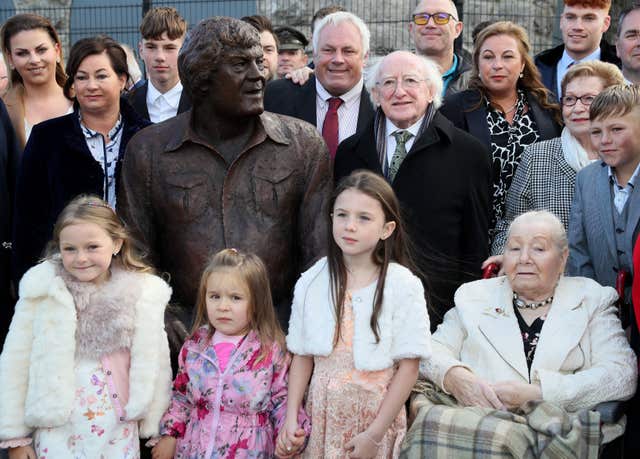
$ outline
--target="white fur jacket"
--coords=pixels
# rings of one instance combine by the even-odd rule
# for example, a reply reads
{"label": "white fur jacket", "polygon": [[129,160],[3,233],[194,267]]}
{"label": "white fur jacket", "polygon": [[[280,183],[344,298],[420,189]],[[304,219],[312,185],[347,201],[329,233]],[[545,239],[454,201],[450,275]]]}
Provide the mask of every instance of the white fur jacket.
{"label": "white fur jacket", "polygon": [[[366,371],[376,371],[391,367],[395,361],[407,358],[428,358],[431,353],[430,328],[422,282],[406,268],[396,263],[389,263],[383,294],[382,308],[378,319],[380,341],[376,344],[374,335],[370,325],[375,287],[368,287],[352,293],[354,320],[353,354],[356,369]],[[332,352],[336,321],[333,301],[331,297],[329,273],[327,259],[322,258],[300,277],[296,284],[287,340],[288,350],[299,355],[316,355],[327,356]]]}
{"label": "white fur jacket", "polygon": [[[0,441],[26,437],[36,428],[60,426],[67,422],[72,410],[75,394],[75,373],[77,312],[73,297],[57,270],[56,262],[46,261],[28,270],[20,283],[20,296],[0,360]],[[148,274],[127,272],[126,275],[135,276],[133,283],[136,289],[135,315],[130,349],[129,396],[125,410],[127,420],[139,420],[140,436],[144,438],[158,434],[160,420],[168,405],[170,397],[171,373],[167,336],[164,330],[164,311],[172,293],[170,287],[159,277]]]}

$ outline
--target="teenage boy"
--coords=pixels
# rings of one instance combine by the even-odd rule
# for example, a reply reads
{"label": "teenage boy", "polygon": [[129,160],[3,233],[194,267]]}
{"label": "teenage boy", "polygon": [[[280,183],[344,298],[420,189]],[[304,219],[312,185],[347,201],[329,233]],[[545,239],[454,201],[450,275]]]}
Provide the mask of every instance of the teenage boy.
{"label": "teenage boy", "polygon": [[140,31],[142,38],[139,44],[139,52],[144,62],[148,79],[146,83],[135,89],[129,95],[129,100],[139,115],[155,123],[163,121],[191,108],[191,102],[183,88],[179,78],[177,62],[178,54],[187,30],[187,24],[175,8],[167,7],[160,7],[150,9],[144,17],[140,26]]}

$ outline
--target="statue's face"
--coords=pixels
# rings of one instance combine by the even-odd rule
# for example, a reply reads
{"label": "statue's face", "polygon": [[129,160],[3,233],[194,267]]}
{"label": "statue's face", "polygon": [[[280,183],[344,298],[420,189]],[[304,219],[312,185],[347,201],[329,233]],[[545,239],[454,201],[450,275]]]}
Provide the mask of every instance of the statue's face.
{"label": "statue's face", "polygon": [[265,82],[262,46],[258,43],[249,49],[239,49],[231,50],[223,55],[217,69],[214,74],[208,94],[202,102],[210,105],[214,112],[222,116],[234,118],[259,115],[264,111],[263,100]]}

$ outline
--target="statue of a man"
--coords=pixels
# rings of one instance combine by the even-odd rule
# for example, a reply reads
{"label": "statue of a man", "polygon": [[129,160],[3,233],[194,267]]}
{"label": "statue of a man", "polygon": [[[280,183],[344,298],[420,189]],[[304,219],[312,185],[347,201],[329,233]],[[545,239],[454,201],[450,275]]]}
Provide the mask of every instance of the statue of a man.
{"label": "statue of a man", "polygon": [[263,55],[258,32],[249,24],[228,17],[214,17],[200,22],[188,35],[181,49],[178,60],[180,78],[193,103],[192,110],[142,131],[129,142],[122,172],[122,192],[118,199],[119,210],[135,236],[145,244],[152,262],[158,270],[170,273],[175,299],[185,310],[184,319],[188,320],[196,299],[200,275],[209,257],[223,248],[236,248],[257,253],[264,261],[269,271],[273,296],[279,318],[283,325],[287,325],[293,286],[298,276],[311,261],[322,253],[327,235],[324,221],[320,218],[332,186],[332,173],[326,145],[313,126],[301,121],[263,111]]}

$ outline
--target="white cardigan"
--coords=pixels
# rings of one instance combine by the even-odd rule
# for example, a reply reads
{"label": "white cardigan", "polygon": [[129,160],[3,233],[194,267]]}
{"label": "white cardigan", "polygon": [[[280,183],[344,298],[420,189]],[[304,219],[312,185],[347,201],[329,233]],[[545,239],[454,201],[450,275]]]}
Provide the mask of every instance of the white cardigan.
{"label": "white cardigan", "polygon": [[[71,413],[75,394],[75,348],[76,310],[73,298],[52,262],[46,261],[28,270],[20,283],[20,296],[0,360],[0,441],[26,437],[36,428],[55,427],[66,423]],[[158,434],[160,420],[169,403],[171,382],[171,372],[168,343],[164,327],[164,311],[171,295],[171,289],[160,277],[138,272],[140,296],[136,304],[134,330],[130,352],[131,356],[129,376],[129,400],[125,408],[127,420],[139,420],[140,436],[144,438]]]}
{"label": "white cardigan", "polygon": [[[431,352],[429,320],[421,281],[406,268],[396,263],[390,263],[388,268],[381,311],[378,320],[380,341],[376,344],[374,335],[370,325],[375,289],[370,287],[353,292],[354,330],[353,349],[355,368],[364,371],[376,371],[391,367],[395,361],[407,358],[428,358]],[[334,306],[331,296],[328,265],[326,257],[316,262],[309,270],[302,274],[296,284],[287,340],[288,349],[295,354],[328,356],[332,352],[336,321]]]}
{"label": "white cardigan", "polygon": [[[618,320],[613,303],[618,298],[614,289],[602,286],[590,279],[578,277],[562,277],[556,288],[553,301],[541,332],[531,368],[531,382],[540,384],[544,400],[557,403],[569,411],[592,408],[600,402],[629,399],[635,393],[637,377],[637,362]],[[449,311],[433,336],[433,356],[421,369],[422,374],[442,387],[445,373],[454,366],[465,366],[490,383],[511,380],[530,382],[522,339],[512,303],[512,290],[505,276],[492,279],[475,281],[461,286],[455,294],[455,307]]]}

